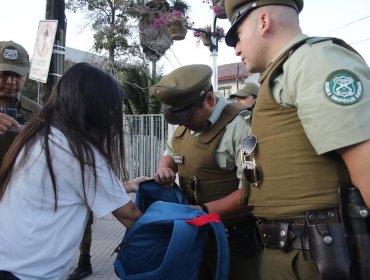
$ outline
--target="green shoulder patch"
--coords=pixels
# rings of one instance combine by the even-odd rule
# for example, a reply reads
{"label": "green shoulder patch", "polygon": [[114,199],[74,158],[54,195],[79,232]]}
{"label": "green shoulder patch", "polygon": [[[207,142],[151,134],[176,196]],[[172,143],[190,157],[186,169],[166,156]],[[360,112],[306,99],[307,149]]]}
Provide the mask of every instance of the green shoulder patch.
{"label": "green shoulder patch", "polygon": [[324,86],[324,91],[327,96],[334,102],[341,105],[349,105],[357,103],[360,98],[362,97],[363,93],[363,88],[362,83],[356,75],[350,71],[346,70],[339,70],[330,74],[326,79]]}

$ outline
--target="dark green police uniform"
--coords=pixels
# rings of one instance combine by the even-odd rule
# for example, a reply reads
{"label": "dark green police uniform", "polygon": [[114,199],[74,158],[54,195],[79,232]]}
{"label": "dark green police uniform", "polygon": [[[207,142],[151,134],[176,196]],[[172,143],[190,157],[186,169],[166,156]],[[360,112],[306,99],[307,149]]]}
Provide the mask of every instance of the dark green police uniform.
{"label": "dark green police uniform", "polygon": [[29,120],[37,113],[41,110],[42,106],[38,103],[24,96],[20,95],[19,96],[16,100],[15,100],[8,106],[11,107],[16,108],[18,113],[17,114],[16,120],[22,125],[26,125]]}
{"label": "dark green police uniform", "polygon": [[[364,60],[339,40],[335,39],[310,39],[304,35],[298,35],[278,53],[260,77],[261,86],[254,110],[251,133],[259,139],[253,156],[262,173],[262,180],[257,187],[251,187],[249,204],[260,221],[261,234],[265,242],[265,248],[262,259],[261,279],[319,279],[318,271],[309,254],[305,229],[306,215],[307,211],[331,208],[338,210],[339,206],[338,188],[340,184],[350,184],[350,179],[347,170],[342,160],[335,150],[370,139],[370,92],[369,69]],[[236,28],[248,14],[249,11],[262,5],[278,4],[291,6],[299,12],[303,6],[303,1],[265,0],[258,1],[226,0],[225,5],[231,22],[235,21],[227,36],[227,41],[230,46],[235,46],[237,39],[235,32]]]}
{"label": "dark green police uniform", "polygon": [[[196,133],[183,126],[178,126],[173,135],[167,142],[164,154],[172,156],[177,164],[180,184],[185,191],[189,200],[198,205],[225,197],[239,188],[241,176],[240,149],[241,141],[249,134],[249,122],[244,119],[243,115],[250,115],[250,112],[246,113],[241,105],[229,103],[224,97],[220,97],[208,121],[208,126],[202,131]],[[190,65],[179,68],[167,76],[158,84],[153,87],[152,91],[165,105],[167,109],[180,111],[179,115],[183,120],[177,119],[177,122],[184,121],[194,109],[192,104],[197,104],[199,96],[209,91],[211,86],[210,79],[212,71],[210,67],[205,65]],[[237,234],[251,232],[253,236],[254,224],[248,224],[247,212],[244,217],[237,217],[224,222],[229,231],[230,265],[230,272],[229,279],[259,279],[259,259],[255,251],[248,257],[248,244],[242,244],[245,239],[240,239]],[[216,241],[211,237],[208,242],[201,268],[199,279],[214,279],[214,271],[217,254]],[[194,176],[197,178],[196,201],[193,200],[194,193],[191,189],[190,184],[191,180]],[[173,117],[172,112],[167,112],[167,116]],[[182,110],[188,111],[184,115]],[[175,122],[176,118],[171,118]]]}
{"label": "dark green police uniform", "polygon": [[[27,51],[20,45],[12,41],[0,41],[0,71],[13,72],[25,78],[29,74],[30,66],[29,57]],[[41,105],[33,101],[28,98],[23,96],[19,93],[17,97],[12,101],[4,107],[10,108],[14,108],[17,112],[15,118],[20,125],[25,125],[33,116],[33,115],[41,110]],[[14,140],[17,133],[13,131],[9,131],[4,134],[0,136],[0,162]],[[6,101],[7,104],[10,101]]]}
{"label": "dark green police uniform", "polygon": [[[41,105],[31,100],[26,97],[20,96],[22,97],[18,98],[11,104],[9,106],[17,109],[17,114],[16,119],[20,125],[25,125],[33,116],[33,115],[41,110]],[[4,156],[13,142],[18,132],[9,131],[4,134],[0,136],[0,163]]]}

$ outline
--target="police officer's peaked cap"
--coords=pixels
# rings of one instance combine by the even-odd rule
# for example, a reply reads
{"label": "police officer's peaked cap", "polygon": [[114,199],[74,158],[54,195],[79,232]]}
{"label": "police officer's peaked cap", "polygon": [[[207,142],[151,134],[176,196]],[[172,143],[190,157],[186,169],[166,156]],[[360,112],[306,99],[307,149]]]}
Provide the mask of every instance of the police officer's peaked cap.
{"label": "police officer's peaked cap", "polygon": [[283,5],[292,7],[297,10],[298,14],[303,8],[303,0],[253,0],[255,1],[249,0],[225,0],[225,8],[228,18],[231,23],[231,26],[226,35],[225,41],[228,46],[235,47],[237,42],[236,29],[237,27],[248,14],[253,10],[259,7],[270,5]]}
{"label": "police officer's peaked cap", "polygon": [[0,71],[7,71],[14,72],[22,76],[26,76],[29,72],[30,68],[29,56],[26,50],[20,45],[12,41],[0,41]]}
{"label": "police officer's peaked cap", "polygon": [[241,89],[235,93],[231,95],[230,94],[230,98],[241,97],[245,97],[251,95],[257,96],[259,88],[255,83],[249,82],[247,83],[246,83],[245,87]]}
{"label": "police officer's peaked cap", "polygon": [[193,65],[189,65],[178,68],[162,78],[159,82],[150,88],[150,93],[152,94],[165,105],[165,116],[168,122],[174,124],[181,124],[186,118],[190,117],[193,110],[199,105],[198,102],[211,87],[211,83],[212,69],[208,65],[197,64]]}

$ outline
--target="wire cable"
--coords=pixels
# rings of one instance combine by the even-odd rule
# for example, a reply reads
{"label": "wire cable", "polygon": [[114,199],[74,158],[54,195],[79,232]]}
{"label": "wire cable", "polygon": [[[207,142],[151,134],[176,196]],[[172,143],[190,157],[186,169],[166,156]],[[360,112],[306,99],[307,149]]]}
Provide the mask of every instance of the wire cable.
{"label": "wire cable", "polygon": [[369,15],[367,16],[366,16],[362,18],[356,20],[352,22],[346,24],[342,26],[336,28],[330,31],[323,33],[323,35],[332,33],[339,30],[344,28],[348,26],[361,21],[365,19],[370,18],[370,15]]}
{"label": "wire cable", "polygon": [[370,38],[366,38],[368,39],[365,39],[351,43],[350,45],[353,45],[362,43],[366,41],[369,41],[370,39]]}

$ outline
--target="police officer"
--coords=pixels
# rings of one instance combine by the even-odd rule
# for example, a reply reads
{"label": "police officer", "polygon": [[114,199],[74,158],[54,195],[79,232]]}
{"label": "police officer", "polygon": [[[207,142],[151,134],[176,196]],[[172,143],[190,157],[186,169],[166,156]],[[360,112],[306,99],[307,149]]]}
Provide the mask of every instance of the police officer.
{"label": "police officer", "polygon": [[[180,185],[185,192],[190,202],[207,212],[218,212],[228,230],[231,259],[229,279],[258,279],[259,264],[258,262],[255,224],[249,220],[247,207],[239,205],[240,192],[239,187],[241,174],[240,143],[247,136],[250,127],[248,122],[242,116],[251,114],[238,104],[231,103],[221,96],[216,96],[213,91],[211,83],[212,69],[206,65],[188,65],[176,69],[151,88],[151,92],[163,103],[165,108],[164,115],[168,122],[172,124],[179,124],[173,135],[167,142],[165,152],[159,163],[155,178],[157,182],[163,185],[171,185],[175,182],[176,172],[178,171]],[[217,254],[216,241],[210,237],[204,258],[202,262],[199,279],[214,279],[214,272]],[[245,239],[248,235],[249,239]]]}
{"label": "police officer", "polygon": [[[304,238],[304,224],[312,222],[317,229],[317,217],[322,218],[326,228],[336,217],[339,206],[338,187],[342,184],[352,184],[360,190],[367,206],[370,207],[370,174],[367,169],[370,164],[370,93],[369,68],[360,56],[340,39],[310,38],[303,34],[299,25],[298,14],[303,8],[303,0],[225,0],[225,6],[231,26],[226,36],[226,43],[235,49],[235,54],[241,58],[248,71],[261,73],[259,94],[254,108],[251,133],[258,142],[252,153],[255,165],[251,169],[254,173],[247,177],[250,183],[249,204],[260,221],[259,228],[265,244],[262,260],[261,279],[319,279],[319,274],[328,272],[320,270],[325,263],[319,260],[314,263],[307,252],[308,246],[312,257],[316,248]],[[325,234],[330,237],[325,239],[330,245],[334,233],[330,231],[321,232],[315,232],[313,227],[307,232],[320,237],[316,240],[323,240]],[[319,245],[323,257],[323,251],[329,248],[345,247],[334,239],[335,245],[329,246]],[[324,279],[342,279],[347,276],[330,276]],[[331,254],[331,261],[342,254]]]}
{"label": "police officer", "polygon": [[230,95],[230,98],[236,100],[234,101],[244,105],[248,108],[253,108],[255,101],[256,100],[259,88],[255,83],[251,82],[247,82],[243,88],[234,93],[235,94]]}
{"label": "police officer", "polygon": [[[26,50],[20,45],[12,41],[1,41],[0,44],[0,140],[1,144],[0,151],[0,161],[14,138],[15,133],[13,132],[19,130],[35,113],[41,110],[41,105],[21,95],[27,76],[30,70],[29,56]],[[12,132],[6,133],[10,130]]]}

